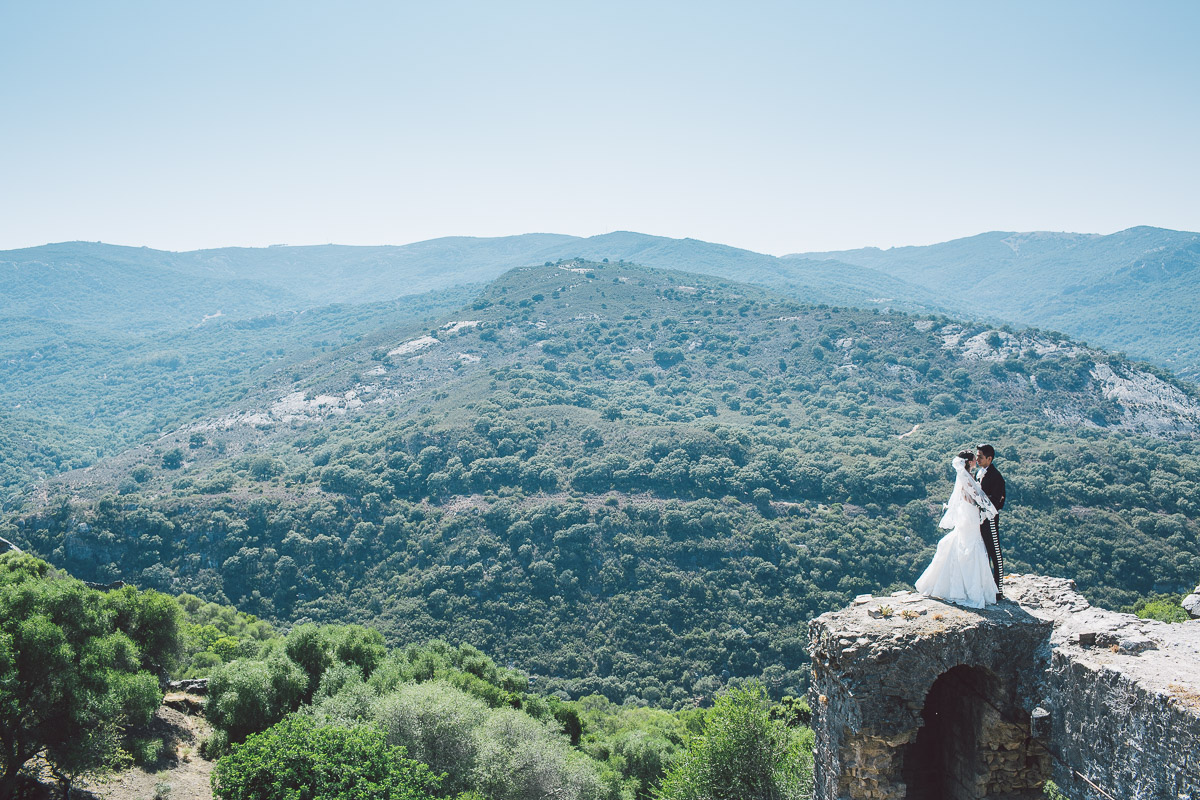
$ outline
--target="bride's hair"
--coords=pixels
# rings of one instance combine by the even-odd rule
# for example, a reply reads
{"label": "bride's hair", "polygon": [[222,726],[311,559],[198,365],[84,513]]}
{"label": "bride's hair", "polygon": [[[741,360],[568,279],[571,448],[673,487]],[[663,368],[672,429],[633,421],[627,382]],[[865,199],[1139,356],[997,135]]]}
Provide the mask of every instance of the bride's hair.
{"label": "bride's hair", "polygon": [[957,457],[962,459],[966,462],[974,461],[976,458],[975,453],[969,450],[965,450],[960,452],[959,452]]}

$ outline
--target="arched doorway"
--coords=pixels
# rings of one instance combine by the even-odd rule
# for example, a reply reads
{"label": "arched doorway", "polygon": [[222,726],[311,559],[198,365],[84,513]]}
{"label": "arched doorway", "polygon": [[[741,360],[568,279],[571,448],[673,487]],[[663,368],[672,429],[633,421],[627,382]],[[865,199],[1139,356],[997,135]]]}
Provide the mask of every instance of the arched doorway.
{"label": "arched doorway", "polygon": [[905,797],[911,800],[980,800],[988,771],[980,747],[980,735],[990,695],[995,691],[995,679],[985,668],[957,666],[942,674],[934,683],[927,694],[922,714],[923,723],[915,740],[904,747],[901,774],[907,788]]}

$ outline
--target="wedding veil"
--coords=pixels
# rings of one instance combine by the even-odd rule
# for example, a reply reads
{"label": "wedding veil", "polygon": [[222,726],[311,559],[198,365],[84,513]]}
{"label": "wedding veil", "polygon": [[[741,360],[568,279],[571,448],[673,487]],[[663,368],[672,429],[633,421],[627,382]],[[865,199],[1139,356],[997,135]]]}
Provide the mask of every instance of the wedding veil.
{"label": "wedding veil", "polygon": [[954,529],[959,523],[979,525],[983,516],[989,519],[996,518],[997,511],[982,490],[980,486],[967,469],[965,458],[955,456],[953,463],[956,475],[955,486],[946,505],[946,510],[939,524],[942,529]]}

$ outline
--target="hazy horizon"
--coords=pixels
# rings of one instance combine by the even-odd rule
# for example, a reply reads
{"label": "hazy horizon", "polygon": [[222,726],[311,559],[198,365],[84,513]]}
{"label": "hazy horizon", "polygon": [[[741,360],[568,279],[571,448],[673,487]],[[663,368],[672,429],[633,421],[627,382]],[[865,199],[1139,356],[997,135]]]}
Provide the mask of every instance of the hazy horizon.
{"label": "hazy horizon", "polygon": [[793,251],[786,253],[765,253],[725,242],[708,240],[693,236],[670,237],[644,231],[617,230],[587,235],[570,234],[557,231],[531,231],[491,236],[480,236],[469,234],[454,234],[403,242],[365,242],[359,243],[337,242],[279,242],[262,245],[230,244],[181,249],[158,247],[142,244],[98,240],[70,239],[2,249],[7,250],[33,249],[38,247],[77,243],[110,245],[115,247],[146,248],[160,251],[177,253],[225,249],[261,249],[287,247],[310,247],[333,246],[356,247],[403,247],[443,239],[499,239],[541,235],[556,236],[567,236],[580,239],[586,239],[613,234],[624,233],[676,240],[691,239],[722,246],[727,246],[776,257],[874,248],[882,250],[929,246],[962,239],[968,239],[991,233],[1080,235],[1085,236],[1106,236],[1141,227],[1171,230],[1181,233],[1200,233],[1196,231],[1166,228],[1158,225],[1130,225],[1107,232],[1087,231],[1067,231],[1037,230],[1009,231],[993,228],[950,239],[926,242],[897,244],[884,246],[872,245],[862,245],[826,250]]}

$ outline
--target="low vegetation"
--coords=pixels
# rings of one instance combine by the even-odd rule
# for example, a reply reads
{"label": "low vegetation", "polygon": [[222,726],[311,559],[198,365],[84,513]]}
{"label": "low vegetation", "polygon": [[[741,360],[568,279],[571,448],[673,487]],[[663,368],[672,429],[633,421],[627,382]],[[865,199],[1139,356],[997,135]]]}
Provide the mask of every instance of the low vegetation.
{"label": "low vegetation", "polygon": [[451,646],[440,641],[388,650],[377,630],[351,625],[297,625],[285,637],[241,613],[151,591],[93,589],[26,554],[0,554],[0,712],[4,713],[2,800],[18,797],[21,773],[40,755],[65,789],[82,777],[123,768],[147,745],[130,737],[161,702],[160,680],[201,669],[205,630],[219,620],[234,658],[211,668],[205,714],[216,730],[201,749],[217,762],[212,781],[216,797],[241,800],[311,796],[532,800],[549,796],[587,800],[644,800],[655,796],[676,797],[682,785],[711,786],[716,794],[735,786],[804,788],[811,779],[811,735],[794,702],[773,706],[761,684],[744,682],[717,696],[715,705],[671,712],[634,703],[618,706],[597,695],[572,702],[536,691],[526,674],[500,666],[472,645]]}

